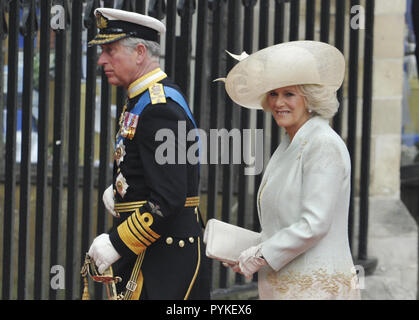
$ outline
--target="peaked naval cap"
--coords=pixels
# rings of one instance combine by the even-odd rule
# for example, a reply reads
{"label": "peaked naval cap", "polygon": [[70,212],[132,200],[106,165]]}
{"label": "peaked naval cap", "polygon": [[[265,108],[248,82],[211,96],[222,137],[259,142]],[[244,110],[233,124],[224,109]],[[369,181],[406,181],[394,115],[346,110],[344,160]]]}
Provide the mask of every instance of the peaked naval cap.
{"label": "peaked naval cap", "polygon": [[96,24],[99,29],[99,33],[88,44],[89,47],[97,45],[107,44],[130,37],[134,37],[156,42],[159,40],[159,35],[164,33],[166,29],[164,24],[158,20],[152,17],[132,12],[117,9],[107,8],[97,8],[94,12],[96,19]]}

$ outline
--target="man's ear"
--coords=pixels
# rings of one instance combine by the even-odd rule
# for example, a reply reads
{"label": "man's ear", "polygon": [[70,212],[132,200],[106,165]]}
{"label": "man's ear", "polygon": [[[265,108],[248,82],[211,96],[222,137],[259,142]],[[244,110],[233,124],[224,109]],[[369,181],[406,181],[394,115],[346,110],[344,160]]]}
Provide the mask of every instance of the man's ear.
{"label": "man's ear", "polygon": [[146,57],[147,55],[147,49],[144,45],[144,44],[139,43],[141,44],[137,44],[136,49],[137,55],[138,53],[137,59],[137,63],[142,63]]}

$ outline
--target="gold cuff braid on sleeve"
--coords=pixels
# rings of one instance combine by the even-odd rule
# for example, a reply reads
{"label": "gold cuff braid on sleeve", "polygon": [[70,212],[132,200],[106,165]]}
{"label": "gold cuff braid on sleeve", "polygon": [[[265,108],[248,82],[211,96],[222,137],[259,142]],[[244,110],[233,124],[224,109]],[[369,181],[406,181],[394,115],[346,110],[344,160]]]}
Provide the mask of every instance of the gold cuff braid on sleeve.
{"label": "gold cuff braid on sleeve", "polygon": [[127,247],[137,255],[144,251],[144,250],[158,239],[160,238],[160,235],[153,231],[150,227],[153,223],[153,217],[150,213],[146,212],[141,214],[138,207],[134,213],[130,216],[122,223],[118,226],[117,230],[120,237]]}
{"label": "gold cuff braid on sleeve", "polygon": [[[129,249],[137,255],[141,253],[149,246],[159,239],[161,235],[156,232],[150,227],[153,225],[154,219],[152,214],[148,212],[141,213],[140,209],[148,201],[138,201],[140,202],[119,203],[115,204],[115,211],[118,213],[132,212],[132,214],[123,222],[117,227],[117,231],[120,238]],[[199,207],[199,197],[187,197],[185,203],[184,207]]]}

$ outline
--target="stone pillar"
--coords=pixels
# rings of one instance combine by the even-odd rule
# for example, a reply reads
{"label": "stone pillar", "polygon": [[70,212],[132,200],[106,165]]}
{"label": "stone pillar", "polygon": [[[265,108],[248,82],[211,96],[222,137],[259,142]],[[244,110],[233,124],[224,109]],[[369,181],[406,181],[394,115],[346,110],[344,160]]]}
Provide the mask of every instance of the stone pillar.
{"label": "stone pillar", "polygon": [[369,226],[368,241],[368,256],[378,259],[378,265],[373,275],[365,277],[365,285],[361,293],[363,299],[416,299],[417,290],[418,250],[418,229],[414,220],[400,199],[400,172],[402,115],[404,44],[406,0],[376,0],[375,4],[373,93],[372,114],[371,163]]}
{"label": "stone pillar", "polygon": [[381,0],[375,2],[374,63],[373,88],[372,119],[371,162],[371,176],[370,195],[398,199],[400,195],[400,166],[402,111],[404,42],[406,0]]}

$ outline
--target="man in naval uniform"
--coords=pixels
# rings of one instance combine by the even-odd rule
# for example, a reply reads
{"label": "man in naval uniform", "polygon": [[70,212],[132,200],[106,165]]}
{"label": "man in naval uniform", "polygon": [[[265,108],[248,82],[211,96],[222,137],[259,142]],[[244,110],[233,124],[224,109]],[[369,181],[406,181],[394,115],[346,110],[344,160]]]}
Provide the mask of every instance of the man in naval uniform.
{"label": "man in naval uniform", "polygon": [[95,262],[100,273],[112,266],[114,274],[122,278],[122,282],[117,285],[118,292],[122,292],[124,299],[210,299],[208,265],[202,240],[202,223],[198,209],[199,164],[184,163],[162,164],[156,157],[161,141],[156,141],[156,134],[160,129],[170,130],[176,138],[166,143],[173,150],[184,153],[196,142],[186,142],[178,138],[178,126],[181,122],[188,132],[196,129],[196,124],[184,97],[177,87],[159,67],[160,47],[158,43],[159,35],[165,32],[165,26],[159,20],[140,14],[109,8],[97,8],[95,12],[99,33],[88,45],[101,45],[102,51],[97,64],[102,66],[110,84],[127,88],[128,101],[120,117],[119,130],[116,137],[113,182],[103,194],[103,200],[108,211],[118,218],[117,226],[94,239],[88,253]]}

